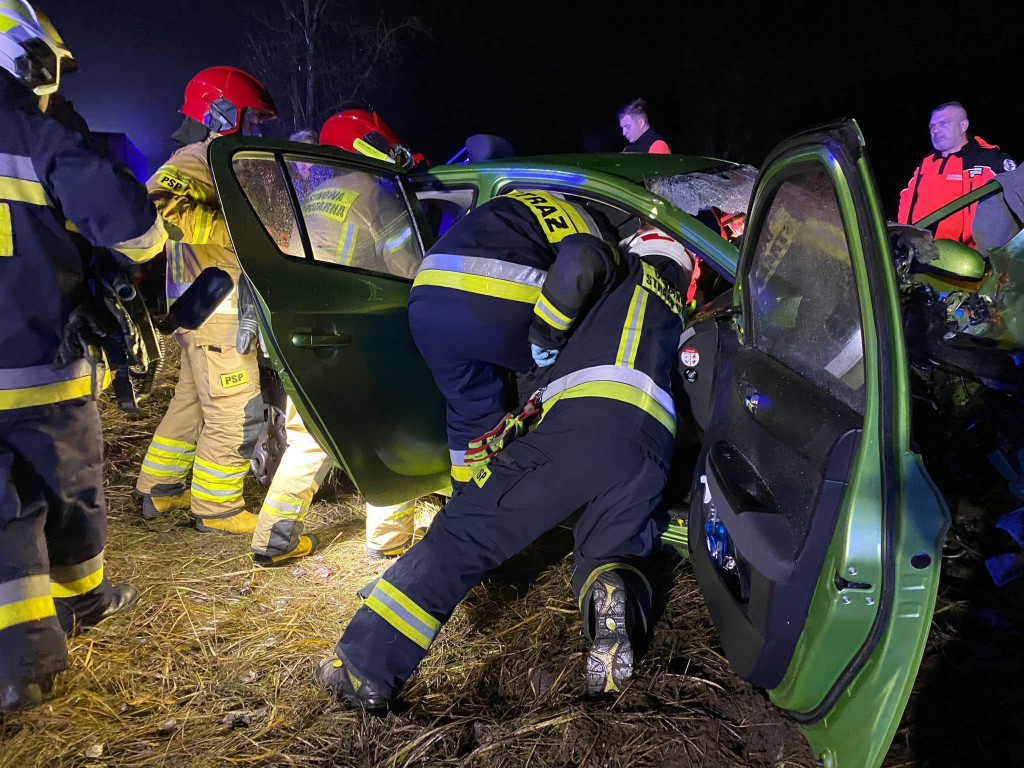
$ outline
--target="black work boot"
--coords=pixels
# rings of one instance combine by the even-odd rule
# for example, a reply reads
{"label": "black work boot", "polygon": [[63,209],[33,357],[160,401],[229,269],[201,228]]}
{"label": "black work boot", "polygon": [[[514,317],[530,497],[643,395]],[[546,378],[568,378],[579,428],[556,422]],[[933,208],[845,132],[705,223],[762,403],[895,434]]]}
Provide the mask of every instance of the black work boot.
{"label": "black work boot", "polygon": [[73,625],[69,630],[65,627],[67,634],[74,635],[85,628],[93,626],[114,615],[130,609],[138,601],[140,593],[136,587],[130,584],[119,584],[112,588],[110,601],[102,608],[81,616],[75,616]]}
{"label": "black work boot", "polygon": [[46,675],[43,679],[26,682],[0,684],[0,714],[22,710],[30,709],[41,704],[43,700],[52,690],[54,675]]}
{"label": "black work boot", "polygon": [[592,626],[584,628],[591,641],[591,649],[587,659],[586,677],[588,694],[595,695],[620,691],[633,673],[634,651],[632,639],[635,620],[622,576],[614,571],[607,571],[598,575],[584,599],[592,601],[589,611],[584,614]]}
{"label": "black work boot", "polygon": [[317,682],[326,689],[338,700],[356,709],[362,709],[374,715],[383,716],[390,709],[391,700],[381,692],[378,686],[370,681],[361,679],[353,673],[352,668],[335,655],[319,663],[316,675]]}

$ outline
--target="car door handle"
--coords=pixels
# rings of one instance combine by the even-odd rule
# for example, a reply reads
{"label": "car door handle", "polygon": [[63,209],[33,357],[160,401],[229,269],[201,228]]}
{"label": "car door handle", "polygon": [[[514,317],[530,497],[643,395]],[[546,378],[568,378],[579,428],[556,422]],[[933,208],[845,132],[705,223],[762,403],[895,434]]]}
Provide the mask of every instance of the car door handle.
{"label": "car door handle", "polygon": [[321,334],[305,331],[293,333],[291,340],[294,347],[306,349],[321,349],[325,348],[336,349],[342,347],[349,346],[352,341],[350,336],[335,334]]}

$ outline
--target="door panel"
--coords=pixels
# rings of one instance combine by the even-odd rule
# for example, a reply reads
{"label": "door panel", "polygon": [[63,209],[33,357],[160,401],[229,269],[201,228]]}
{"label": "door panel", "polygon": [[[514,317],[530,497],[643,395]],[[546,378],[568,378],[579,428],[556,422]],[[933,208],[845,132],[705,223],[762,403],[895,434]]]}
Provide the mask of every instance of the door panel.
{"label": "door panel", "polygon": [[402,179],[390,165],[315,146],[298,150],[295,144],[229,137],[211,143],[211,166],[236,253],[256,296],[263,336],[276,368],[308,427],[352,479],[369,502],[376,504],[397,503],[446,487],[449,465],[444,424],[444,402],[409,334],[406,307],[412,277],[423,255],[418,223],[409,206]]}
{"label": "door panel", "polygon": [[768,689],[772,700],[799,722],[822,763],[828,766],[878,766],[883,759],[907,700],[927,637],[948,513],[908,444],[909,408],[898,299],[877,196],[856,123],[848,122],[793,138],[773,151],[755,187],[734,294],[734,318],[719,324],[712,407],[692,492],[689,519],[691,560],[729,661],[739,676]]}

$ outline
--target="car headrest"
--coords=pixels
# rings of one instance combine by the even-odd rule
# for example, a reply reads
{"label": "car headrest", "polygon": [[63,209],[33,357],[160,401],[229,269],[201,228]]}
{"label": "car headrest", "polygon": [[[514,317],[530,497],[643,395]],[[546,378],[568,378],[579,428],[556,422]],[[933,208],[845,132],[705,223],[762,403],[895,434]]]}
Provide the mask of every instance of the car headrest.
{"label": "car headrest", "polygon": [[466,146],[468,161],[472,163],[509,158],[514,156],[514,149],[508,141],[496,135],[484,134],[476,134],[466,139]]}

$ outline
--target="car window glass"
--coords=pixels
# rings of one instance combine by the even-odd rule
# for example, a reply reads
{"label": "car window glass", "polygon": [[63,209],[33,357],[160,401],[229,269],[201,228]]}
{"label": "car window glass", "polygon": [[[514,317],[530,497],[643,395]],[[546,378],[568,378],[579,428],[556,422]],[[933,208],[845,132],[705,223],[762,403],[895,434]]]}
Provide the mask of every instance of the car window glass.
{"label": "car window glass", "polygon": [[824,169],[813,169],[789,177],[778,186],[759,232],[747,278],[747,294],[750,308],[749,343],[825,389],[860,414],[864,409],[864,351],[858,298],[847,241],[835,192]]}
{"label": "car window glass", "polygon": [[248,200],[268,233],[282,252],[290,256],[301,258],[305,256],[300,238],[295,237],[296,228],[290,195],[274,155],[245,153],[234,156],[233,170]]}
{"label": "car window glass", "polygon": [[415,193],[423,209],[429,225],[435,236],[439,238],[474,207],[477,195],[476,187],[434,190],[421,190]]}
{"label": "car window glass", "polygon": [[[234,168],[242,187],[263,224],[283,253],[326,263],[412,279],[422,258],[419,241],[401,186],[395,176],[321,162],[315,163],[291,156],[283,157],[289,179],[284,180],[275,157],[245,154],[235,157]],[[291,185],[309,238],[310,252],[306,255],[287,185]]]}

